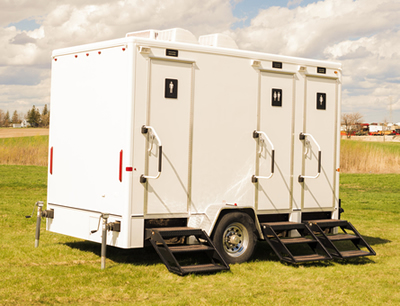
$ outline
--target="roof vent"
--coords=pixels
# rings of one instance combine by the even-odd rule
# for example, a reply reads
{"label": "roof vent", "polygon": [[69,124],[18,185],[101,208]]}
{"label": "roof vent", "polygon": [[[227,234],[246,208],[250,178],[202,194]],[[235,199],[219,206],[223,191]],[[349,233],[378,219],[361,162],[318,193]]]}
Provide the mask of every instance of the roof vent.
{"label": "roof vent", "polygon": [[159,31],[158,34],[157,40],[169,41],[174,42],[181,42],[185,43],[198,44],[196,37],[190,32],[190,31],[179,28],[172,28],[174,29],[162,30],[164,31]]}
{"label": "roof vent", "polygon": [[135,32],[127,33],[125,37],[137,37],[163,41],[178,42],[195,44],[199,44],[198,43],[196,38],[190,31],[179,28],[172,28],[174,29],[162,30],[163,31],[155,30],[150,30]]}
{"label": "roof vent", "polygon": [[153,39],[157,39],[158,33],[160,31],[156,30],[144,30],[146,31],[131,32],[126,34],[126,37],[135,37],[144,38]]}
{"label": "roof vent", "polygon": [[216,47],[221,48],[238,49],[238,47],[235,41],[229,36],[225,34],[218,33],[216,34],[204,35],[199,37],[199,43],[202,45]]}

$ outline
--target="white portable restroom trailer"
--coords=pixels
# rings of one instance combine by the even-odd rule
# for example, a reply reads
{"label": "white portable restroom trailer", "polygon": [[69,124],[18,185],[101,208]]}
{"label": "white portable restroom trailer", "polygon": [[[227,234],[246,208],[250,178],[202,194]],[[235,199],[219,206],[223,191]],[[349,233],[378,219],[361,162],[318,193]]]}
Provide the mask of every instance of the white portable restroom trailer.
{"label": "white portable restroom trailer", "polygon": [[[108,217],[107,245],[123,248],[143,248],[147,239],[152,243],[169,269],[179,274],[202,271],[202,267],[181,267],[173,253],[187,251],[194,242],[194,251],[215,248],[209,267],[245,261],[251,256],[257,240],[267,240],[282,261],[295,262],[372,254],[373,250],[359,251],[358,245],[367,245],[359,234],[347,235],[357,248],[348,254],[337,251],[325,234],[327,230],[349,225],[346,221],[339,221],[339,154],[340,138],[341,64],[335,63],[239,50],[232,39],[222,34],[201,36],[198,41],[188,30],[172,29],[163,31],[151,30],[126,34],[125,38],[57,50],[52,54],[51,118],[47,209],[54,211],[54,218],[48,220],[47,230],[96,242],[102,242],[101,231],[95,232],[102,216]],[[312,255],[296,256],[287,246],[294,243],[305,243],[311,246]],[[189,237],[184,246],[170,246],[164,239],[172,236]],[[219,253],[224,260],[215,261]],[[206,238],[193,233],[206,233]],[[314,235],[319,227],[320,235]]]}

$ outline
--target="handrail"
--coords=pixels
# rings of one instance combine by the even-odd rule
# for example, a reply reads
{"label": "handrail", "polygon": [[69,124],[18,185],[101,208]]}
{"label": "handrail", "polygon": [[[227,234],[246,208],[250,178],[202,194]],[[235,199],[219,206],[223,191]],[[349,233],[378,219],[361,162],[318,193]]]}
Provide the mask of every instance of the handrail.
{"label": "handrail", "polygon": [[159,149],[158,166],[158,172],[156,176],[151,176],[142,174],[140,177],[140,182],[142,183],[146,183],[147,179],[157,179],[160,177],[162,170],[162,145],[161,141],[156,132],[154,128],[150,126],[147,126],[143,125],[142,128],[142,134],[147,134],[150,129],[152,135],[148,136],[150,137],[153,136],[151,147],[149,151],[152,149],[153,145],[154,137],[157,141]]}
{"label": "handrail", "polygon": [[316,145],[318,148],[318,171],[316,175],[315,176],[311,176],[299,175],[299,179],[298,177],[299,182],[304,182],[304,178],[313,179],[315,179],[319,177],[321,172],[321,162],[322,156],[321,149],[318,143],[312,135],[308,133],[300,133],[299,138],[300,140],[304,140],[307,138],[305,137],[310,137]]}
{"label": "handrail", "polygon": [[[274,172],[275,154],[274,146],[270,139],[269,138],[264,132],[255,130],[254,132],[253,130],[253,138],[258,138],[260,142],[260,139],[265,138],[269,143],[271,147],[271,172],[269,176],[259,176],[253,175],[252,177],[252,181],[253,183],[257,183],[258,181],[258,179],[269,179],[273,176]],[[258,153],[261,154],[262,150],[262,147],[261,147]]]}

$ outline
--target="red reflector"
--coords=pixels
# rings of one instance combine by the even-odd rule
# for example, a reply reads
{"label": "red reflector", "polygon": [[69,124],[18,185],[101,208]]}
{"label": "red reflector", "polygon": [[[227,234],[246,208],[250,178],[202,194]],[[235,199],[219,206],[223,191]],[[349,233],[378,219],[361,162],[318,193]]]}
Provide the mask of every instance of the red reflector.
{"label": "red reflector", "polygon": [[126,171],[129,172],[133,171],[133,167],[126,167]]}
{"label": "red reflector", "polygon": [[86,53],[86,56],[89,56],[89,53]]}
{"label": "red reflector", "polygon": [[122,182],[122,172],[123,156],[123,150],[121,150],[120,153],[120,157],[119,172],[119,181]]}
{"label": "red reflector", "polygon": [[57,58],[56,58],[53,60],[57,61]]}
{"label": "red reflector", "polygon": [[75,55],[75,58],[79,57],[77,56],[79,55]]}
{"label": "red reflector", "polygon": [[122,48],[122,51],[125,51],[125,48]]}
{"label": "red reflector", "polygon": [[98,54],[101,54],[101,51],[98,51]]}
{"label": "red reflector", "polygon": [[50,152],[50,161],[49,170],[51,175],[52,175],[53,169],[53,147],[51,147]]}

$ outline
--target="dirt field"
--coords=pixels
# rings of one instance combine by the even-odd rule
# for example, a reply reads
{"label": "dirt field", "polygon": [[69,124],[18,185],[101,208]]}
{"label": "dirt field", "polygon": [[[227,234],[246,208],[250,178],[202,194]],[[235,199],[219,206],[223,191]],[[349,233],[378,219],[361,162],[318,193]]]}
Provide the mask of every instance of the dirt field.
{"label": "dirt field", "polygon": [[49,129],[47,128],[0,128],[0,138],[24,137],[31,136],[45,135],[49,135]]}

